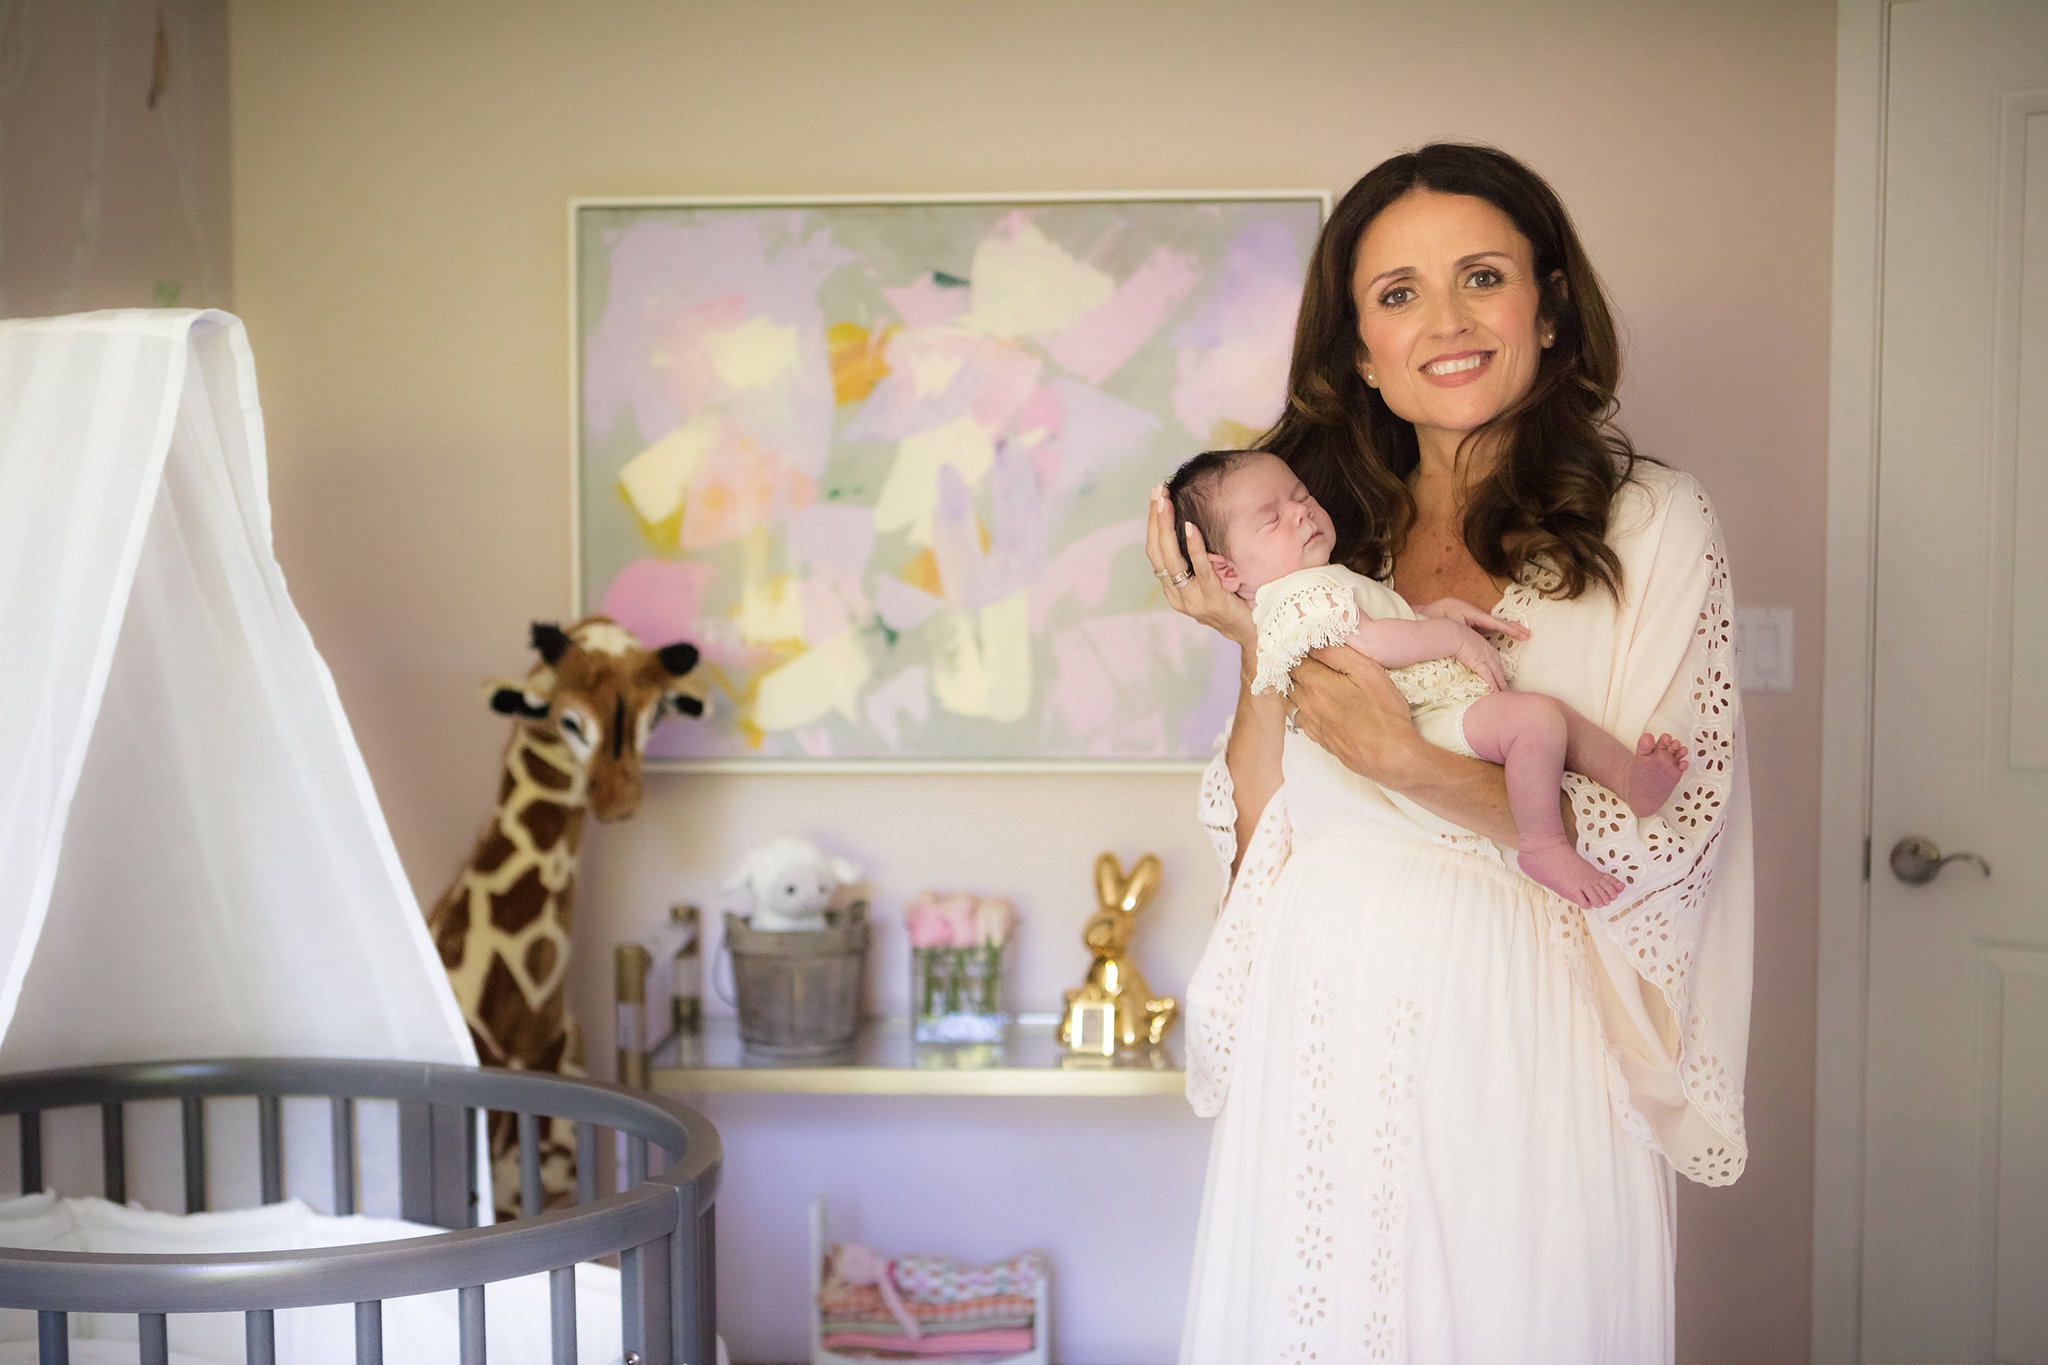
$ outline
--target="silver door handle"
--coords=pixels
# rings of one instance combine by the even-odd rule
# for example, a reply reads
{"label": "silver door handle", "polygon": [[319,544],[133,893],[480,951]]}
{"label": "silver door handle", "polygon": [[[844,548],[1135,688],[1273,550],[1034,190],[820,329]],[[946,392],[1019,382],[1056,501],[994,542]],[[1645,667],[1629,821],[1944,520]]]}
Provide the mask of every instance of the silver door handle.
{"label": "silver door handle", "polygon": [[1949,863],[1962,862],[1974,864],[1986,878],[1992,873],[1989,865],[1981,856],[1967,852],[1943,856],[1938,845],[1931,840],[1918,836],[1908,836],[1896,842],[1889,855],[1890,867],[1898,880],[1909,885],[1923,885],[1932,881]]}

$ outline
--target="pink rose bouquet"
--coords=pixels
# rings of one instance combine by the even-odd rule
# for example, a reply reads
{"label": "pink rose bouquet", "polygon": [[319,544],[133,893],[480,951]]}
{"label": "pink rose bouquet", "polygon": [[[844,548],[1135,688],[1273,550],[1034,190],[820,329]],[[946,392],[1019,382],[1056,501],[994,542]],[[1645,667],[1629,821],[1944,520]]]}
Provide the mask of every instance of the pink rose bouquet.
{"label": "pink rose bouquet", "polygon": [[925,891],[906,904],[905,921],[913,956],[913,1001],[918,1041],[1000,1041],[1004,1022],[999,1003],[1003,950],[1017,927],[1015,905],[1003,898]]}

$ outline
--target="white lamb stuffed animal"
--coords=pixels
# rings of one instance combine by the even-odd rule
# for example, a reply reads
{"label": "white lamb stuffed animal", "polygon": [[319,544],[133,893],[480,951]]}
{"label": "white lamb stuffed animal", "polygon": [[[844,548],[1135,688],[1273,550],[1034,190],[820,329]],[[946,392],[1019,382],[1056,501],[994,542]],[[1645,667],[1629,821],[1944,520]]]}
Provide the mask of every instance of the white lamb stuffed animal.
{"label": "white lamb stuffed animal", "polygon": [[723,886],[729,890],[746,890],[752,897],[750,928],[766,931],[822,930],[827,927],[824,912],[836,887],[859,879],[860,868],[846,860],[828,857],[807,840],[796,836],[781,836],[749,852]]}

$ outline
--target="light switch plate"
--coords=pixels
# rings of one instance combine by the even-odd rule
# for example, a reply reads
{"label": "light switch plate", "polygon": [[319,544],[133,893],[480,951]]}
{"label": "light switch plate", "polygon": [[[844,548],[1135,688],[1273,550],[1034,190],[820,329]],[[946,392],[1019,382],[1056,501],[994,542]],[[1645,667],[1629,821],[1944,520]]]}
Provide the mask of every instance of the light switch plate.
{"label": "light switch plate", "polygon": [[1735,623],[1735,645],[1739,686],[1746,691],[1790,691],[1793,687],[1793,610],[1788,607],[1737,608]]}

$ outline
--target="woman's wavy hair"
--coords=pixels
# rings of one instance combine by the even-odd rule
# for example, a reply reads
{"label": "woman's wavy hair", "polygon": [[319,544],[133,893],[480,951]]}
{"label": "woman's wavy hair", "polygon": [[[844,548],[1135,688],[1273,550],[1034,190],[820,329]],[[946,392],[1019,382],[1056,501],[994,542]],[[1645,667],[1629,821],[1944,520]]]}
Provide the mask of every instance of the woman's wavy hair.
{"label": "woman's wavy hair", "polygon": [[1463,522],[1463,540],[1483,570],[1511,579],[1539,555],[1562,577],[1554,595],[1574,599],[1595,584],[1618,596],[1622,565],[1605,540],[1613,500],[1641,457],[1613,420],[1621,359],[1616,327],[1595,273],[1559,197],[1539,175],[1505,152],[1483,145],[1439,142],[1390,158],[1366,174],[1344,195],[1321,231],[1311,259],[1298,318],[1285,411],[1258,445],[1284,458],[1331,515],[1336,529],[1336,558],[1363,573],[1386,573],[1416,514],[1405,478],[1419,464],[1418,436],[1358,373],[1363,347],[1353,283],[1359,246],[1369,225],[1392,203],[1416,189],[1481,198],[1500,210],[1531,244],[1541,314],[1556,332],[1526,396],[1465,439],[1499,433],[1499,458],[1492,474],[1471,491]]}

